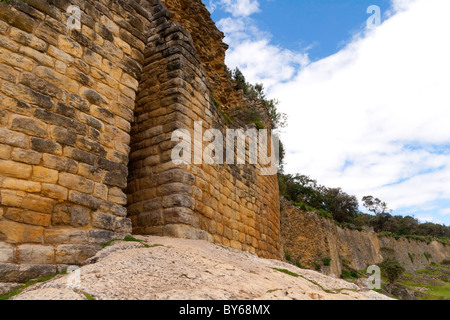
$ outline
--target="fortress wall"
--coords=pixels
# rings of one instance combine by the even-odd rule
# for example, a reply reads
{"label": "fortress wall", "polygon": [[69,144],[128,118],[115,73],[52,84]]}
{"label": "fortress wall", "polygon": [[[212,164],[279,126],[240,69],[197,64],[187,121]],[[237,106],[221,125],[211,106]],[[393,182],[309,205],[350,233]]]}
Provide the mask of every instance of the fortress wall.
{"label": "fortress wall", "polygon": [[[102,243],[132,232],[131,220],[127,218],[125,189],[127,180],[131,123],[135,106],[135,97],[140,79],[148,28],[152,19],[151,12],[158,8],[158,2],[105,0],[99,1],[57,1],[28,0],[24,3],[19,1],[0,5],[0,261],[0,279],[11,281],[22,280],[40,274],[53,273],[68,264],[78,264],[95,253]],[[73,30],[68,29],[66,10],[72,3],[81,9],[81,29]]]}
{"label": "fortress wall", "polygon": [[[98,1],[28,0],[24,2],[14,0],[8,5],[0,3],[0,281],[21,281],[38,275],[54,273],[72,264],[78,264],[94,254],[104,242],[130,233],[155,234],[203,239],[254,252],[267,257],[279,257],[279,204],[276,176],[261,176],[255,166],[209,166],[205,164],[177,167],[168,159],[174,144],[170,139],[172,131],[183,127],[192,132],[194,121],[202,120],[204,129],[213,128],[224,130],[228,125],[214,103],[207,74],[190,35],[180,24],[170,20],[171,14],[159,0],[102,0]],[[81,11],[81,29],[72,31],[68,27],[66,10],[71,5],[77,5]],[[200,1],[188,1],[200,6]]]}
{"label": "fortress wall", "polygon": [[[177,165],[172,162],[172,150],[179,142],[171,141],[173,130],[182,129],[190,134],[192,153],[194,152],[195,122],[202,123],[204,134],[207,129],[218,129],[226,136],[225,130],[229,126],[214,103],[214,98],[202,60],[198,56],[192,36],[180,24],[169,19],[170,15],[168,11],[165,17],[160,18],[153,27],[145,55],[145,62],[141,88],[138,96],[132,135],[130,171],[128,192],[129,200],[128,212],[132,219],[134,233],[202,239],[239,249],[254,252],[261,256],[275,258],[279,257],[279,211],[278,188],[276,176],[261,176],[255,165],[209,165],[204,161],[200,164],[195,164],[192,155],[190,164]],[[204,143],[201,151],[210,143]]]}

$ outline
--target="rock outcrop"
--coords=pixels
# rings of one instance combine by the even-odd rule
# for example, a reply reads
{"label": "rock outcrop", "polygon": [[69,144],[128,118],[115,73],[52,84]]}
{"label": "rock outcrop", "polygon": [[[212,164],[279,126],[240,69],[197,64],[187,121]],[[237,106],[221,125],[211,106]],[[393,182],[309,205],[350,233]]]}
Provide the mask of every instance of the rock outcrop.
{"label": "rock outcrop", "polygon": [[364,290],[355,285],[340,279],[335,279],[310,270],[302,270],[281,261],[261,259],[254,255],[222,246],[214,245],[204,241],[154,237],[137,237],[146,242],[140,243],[131,243],[117,242],[97,254],[94,264],[85,265],[78,271],[79,279],[75,273],[59,277],[47,282],[30,287],[18,296],[13,297],[14,300],[37,299],[74,300],[85,300],[85,293],[98,300],[251,300],[382,300],[390,298],[373,291]]}
{"label": "rock outcrop", "polygon": [[[450,258],[450,247],[436,241],[428,243],[415,240],[380,237],[372,230],[368,229],[360,231],[341,228],[332,220],[320,216],[314,212],[304,212],[283,199],[282,204],[283,208],[281,215],[281,229],[283,250],[289,255],[291,260],[313,269],[320,264],[323,272],[337,277],[341,276],[343,263],[356,270],[366,270],[368,266],[377,264],[389,257],[394,257],[410,272],[424,268],[432,262],[439,263]],[[329,266],[323,266],[325,257],[331,259]]]}

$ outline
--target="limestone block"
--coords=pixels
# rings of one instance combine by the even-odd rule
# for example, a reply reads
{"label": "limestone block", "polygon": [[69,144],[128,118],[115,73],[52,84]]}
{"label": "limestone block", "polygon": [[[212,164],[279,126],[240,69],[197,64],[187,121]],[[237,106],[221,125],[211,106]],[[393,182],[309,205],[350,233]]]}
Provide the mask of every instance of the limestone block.
{"label": "limestone block", "polygon": [[24,244],[17,247],[17,255],[19,263],[38,264],[53,264],[55,256],[55,250],[53,246],[33,245],[28,244]]}
{"label": "limestone block", "polygon": [[13,246],[9,244],[4,242],[0,242],[0,263],[14,263],[15,261],[14,255],[15,251],[15,249]]}
{"label": "limestone block", "polygon": [[17,161],[28,164],[36,165],[40,163],[42,157],[41,153],[29,150],[25,150],[20,148],[14,148],[12,151],[11,156],[11,160]]}
{"label": "limestone block", "polygon": [[49,244],[84,244],[88,242],[88,238],[86,232],[82,230],[78,230],[69,228],[53,228],[49,229],[44,229],[44,243]]}
{"label": "limestone block", "polygon": [[56,263],[60,264],[79,265],[87,259],[95,255],[99,248],[99,247],[92,245],[59,245],[56,250]]}
{"label": "limestone block", "polygon": [[39,277],[51,275],[56,273],[58,268],[54,265],[42,264],[24,264],[19,266],[18,277],[18,281],[21,282],[25,282],[31,279]]}
{"label": "limestone block", "polygon": [[63,200],[67,200],[68,196],[68,189],[54,184],[50,184],[44,183],[42,185],[41,194],[46,197],[54,199]]}
{"label": "limestone block", "polygon": [[4,160],[0,160],[0,175],[22,179],[27,179],[31,176],[32,168],[31,166],[13,161]]}
{"label": "limestone block", "polygon": [[2,282],[19,282],[19,265],[15,264],[7,263],[0,263],[0,278]]}
{"label": "limestone block", "polygon": [[[51,220],[51,215],[33,211],[15,208],[7,208],[5,214],[4,212],[4,217],[10,220],[23,223],[39,226],[44,226],[44,227],[49,225]],[[36,211],[40,208],[35,208]]]}
{"label": "limestone block", "polygon": [[3,188],[11,189],[16,190],[20,190],[30,192],[37,192],[41,191],[41,184],[37,182],[35,182],[7,177],[7,178],[4,179],[3,184]]}
{"label": "limestone block", "polygon": [[[58,171],[38,166],[34,166],[33,169],[32,180],[35,181],[49,183],[56,183],[58,180]],[[44,157],[44,163],[46,162],[45,159],[45,154]]]}
{"label": "limestone block", "polygon": [[12,243],[41,243],[42,239],[43,227],[31,226],[20,223],[4,220],[0,221],[0,239]]}
{"label": "limestone block", "polygon": [[94,184],[92,181],[77,175],[74,175],[69,173],[61,172],[59,175],[58,184],[71,190],[76,190],[83,193],[87,193],[88,194],[93,192]]}

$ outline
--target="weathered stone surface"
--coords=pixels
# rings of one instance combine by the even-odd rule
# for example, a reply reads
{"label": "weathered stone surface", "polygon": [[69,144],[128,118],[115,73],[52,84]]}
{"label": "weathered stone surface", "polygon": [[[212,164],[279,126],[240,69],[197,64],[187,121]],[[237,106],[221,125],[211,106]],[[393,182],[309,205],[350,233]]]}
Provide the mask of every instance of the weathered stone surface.
{"label": "weathered stone surface", "polygon": [[1,278],[3,282],[9,282],[14,283],[19,282],[19,265],[15,264],[5,263],[0,263],[0,280]]}
{"label": "weathered stone surface", "polygon": [[[75,1],[83,10],[81,30],[69,30],[64,22],[66,5],[60,1],[50,4],[44,1],[33,0],[26,3],[15,1],[0,7],[0,43],[3,47],[0,53],[0,139],[0,240],[13,244],[40,244],[47,239],[56,245],[68,242],[99,242],[93,229],[104,240],[114,233],[131,233],[131,223],[141,232],[206,239],[235,247],[252,250],[265,257],[278,258],[280,252],[278,219],[279,213],[277,177],[262,177],[253,165],[237,168],[232,166],[176,165],[171,161],[171,151],[175,143],[170,140],[173,130],[180,128],[192,130],[194,121],[203,121],[204,129],[216,128],[224,131],[228,125],[212,101],[217,98],[226,112],[234,106],[246,104],[241,93],[235,90],[225,68],[224,59],[226,46],[222,43],[223,35],[216,27],[199,1],[167,0],[152,2],[118,2],[112,9],[103,2],[89,3],[84,0]],[[60,253],[59,257],[68,255],[72,261],[72,253]]]}
{"label": "weathered stone surface", "polygon": [[84,244],[88,242],[88,238],[86,232],[82,230],[76,230],[68,228],[53,228],[44,230],[44,243],[51,244]]}
{"label": "weathered stone surface", "polygon": [[[6,218],[13,221],[39,226],[43,226],[45,227],[50,225],[51,215],[38,212],[34,211],[27,210],[15,208],[8,208],[3,216]],[[35,208],[38,209],[40,208]]]}
{"label": "weathered stone surface", "polygon": [[29,165],[19,163],[12,161],[4,160],[0,160],[0,175],[18,178],[25,179],[29,178],[31,175],[32,167]]}
{"label": "weathered stone surface", "polygon": [[52,224],[55,226],[67,226],[80,227],[88,225],[90,221],[90,211],[86,207],[75,205],[68,205],[63,204],[55,206],[54,211],[52,214]]}
{"label": "weathered stone surface", "polygon": [[59,245],[56,250],[56,263],[60,264],[79,265],[87,259],[93,256],[98,250],[98,246],[88,245]]}
{"label": "weathered stone surface", "polygon": [[90,195],[76,191],[70,191],[69,194],[69,201],[70,201],[76,204],[86,206],[94,210],[97,210],[100,206],[100,201],[94,197]]}
{"label": "weathered stone surface", "polygon": [[41,264],[22,264],[24,265],[20,265],[18,274],[18,281],[21,282],[25,282],[28,280],[39,277],[51,275],[56,273],[57,269],[55,265]]}
{"label": "weathered stone surface", "polygon": [[109,230],[114,231],[114,230],[116,226],[116,220],[115,216],[108,214],[106,214],[101,212],[97,212],[93,214],[92,225],[96,228]]}
{"label": "weathered stone surface", "polygon": [[14,246],[4,242],[0,242],[0,263],[14,263],[15,261],[14,255],[15,251],[15,250]]}
{"label": "weathered stone surface", "polygon": [[88,234],[89,240],[89,242],[93,244],[100,245],[104,244],[110,241],[115,238],[115,233],[111,231],[107,230],[89,230]]}
{"label": "weathered stone surface", "polygon": [[3,295],[21,286],[23,284],[17,283],[0,283],[0,295]]}
{"label": "weathered stone surface", "polygon": [[0,222],[0,240],[5,241],[11,243],[41,243],[42,241],[43,228],[35,226],[30,226],[20,223],[9,221],[4,220]]}
{"label": "weathered stone surface", "polygon": [[33,245],[24,244],[26,245],[21,245],[17,247],[17,255],[19,263],[32,264],[53,264],[55,256],[55,250],[53,246]]}
{"label": "weathered stone surface", "polygon": [[92,193],[94,187],[94,183],[91,181],[85,178],[79,176],[63,172],[59,174],[59,178],[58,183],[62,186],[70,189],[71,190],[76,190],[87,194]]}
{"label": "weathered stone surface", "polygon": [[42,156],[39,152],[35,152],[30,150],[26,150],[18,148],[14,148],[11,154],[11,159],[15,161],[23,162],[23,163],[35,165],[39,164],[42,158]]}

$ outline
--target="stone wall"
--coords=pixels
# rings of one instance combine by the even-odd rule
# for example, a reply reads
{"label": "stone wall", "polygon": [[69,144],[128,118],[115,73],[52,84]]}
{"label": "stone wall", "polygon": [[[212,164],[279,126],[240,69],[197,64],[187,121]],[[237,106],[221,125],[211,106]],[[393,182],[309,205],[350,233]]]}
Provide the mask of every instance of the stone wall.
{"label": "stone wall", "polygon": [[[290,255],[293,262],[299,262],[304,266],[315,269],[315,263],[322,265],[321,270],[325,273],[339,277],[342,272],[343,262],[356,270],[366,270],[368,266],[380,263],[387,257],[394,257],[405,267],[408,272],[424,268],[432,262],[439,263],[450,258],[450,246],[435,241],[428,244],[420,241],[379,237],[374,231],[369,229],[360,231],[340,228],[333,220],[324,218],[313,212],[305,212],[294,206],[284,199],[282,203],[283,209],[281,215],[281,236],[283,250]],[[323,266],[323,258],[331,258],[330,266]]]}
{"label": "stone wall", "polygon": [[[202,122],[203,132],[209,129],[217,129],[223,132],[229,125],[217,108],[204,66],[209,65],[200,59],[191,35],[180,24],[169,19],[171,13],[167,11],[152,27],[145,57],[143,77],[138,95],[131,144],[128,211],[133,223],[135,233],[203,239],[235,248],[254,252],[263,257],[276,258],[280,256],[279,235],[279,212],[278,185],[276,176],[260,176],[259,169],[252,165],[208,165],[204,160],[201,164],[175,165],[171,158],[173,148],[178,142],[171,141],[173,130],[184,129],[194,138],[194,122]],[[187,15],[179,21],[189,23],[197,19],[198,15]],[[198,1],[191,1],[191,6],[199,6],[206,10]],[[213,47],[218,43],[204,43],[205,47]],[[210,33],[220,32],[211,26]]]}
{"label": "stone wall", "polygon": [[[203,121],[204,129],[213,128],[224,130],[228,125],[214,103],[209,81],[215,77],[207,63],[202,63],[191,35],[181,24],[170,20],[171,14],[159,0],[104,0],[98,1],[28,0],[24,2],[14,0],[9,4],[0,4],[0,281],[22,281],[37,275],[53,273],[70,264],[78,264],[96,252],[104,242],[133,232],[204,239],[241,249],[255,252],[266,257],[280,257],[278,184],[275,176],[261,176],[256,166],[210,166],[206,165],[176,166],[170,161],[170,153],[174,143],[169,139],[174,129],[185,128],[192,132],[194,121]],[[67,26],[66,8],[73,4],[81,8],[81,30],[70,30]],[[188,27],[197,17],[182,14]],[[192,0],[190,4],[195,7],[201,6],[200,1]]]}

